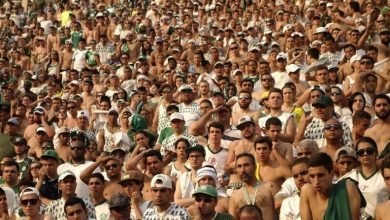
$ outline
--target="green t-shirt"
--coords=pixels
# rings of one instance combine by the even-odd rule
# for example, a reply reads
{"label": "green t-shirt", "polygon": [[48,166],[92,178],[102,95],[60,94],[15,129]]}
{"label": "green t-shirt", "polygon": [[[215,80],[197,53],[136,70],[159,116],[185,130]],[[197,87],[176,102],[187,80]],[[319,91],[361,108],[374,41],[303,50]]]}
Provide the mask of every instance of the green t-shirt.
{"label": "green t-shirt", "polygon": [[88,50],[86,54],[86,60],[88,64],[88,65],[92,66],[96,66],[97,64],[97,62],[95,58],[95,55],[98,55],[98,53],[94,51]]}
{"label": "green t-shirt", "polygon": [[73,48],[77,48],[80,40],[83,36],[82,37],[82,33],[78,32],[72,32],[71,35],[71,39],[73,47]]}

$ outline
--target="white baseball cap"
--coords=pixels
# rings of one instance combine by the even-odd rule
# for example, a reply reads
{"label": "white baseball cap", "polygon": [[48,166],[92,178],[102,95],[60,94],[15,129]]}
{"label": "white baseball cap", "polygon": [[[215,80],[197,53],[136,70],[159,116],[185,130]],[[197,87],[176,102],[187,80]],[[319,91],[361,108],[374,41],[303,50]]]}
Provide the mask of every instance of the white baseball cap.
{"label": "white baseball cap", "polygon": [[151,188],[165,188],[172,189],[173,187],[172,181],[170,177],[166,175],[162,174],[158,174],[154,176],[151,181]]}
{"label": "white baseball cap", "polygon": [[175,113],[171,114],[170,119],[171,123],[173,120],[179,120],[184,121],[184,118],[183,114],[182,114],[178,112],[173,112]]}

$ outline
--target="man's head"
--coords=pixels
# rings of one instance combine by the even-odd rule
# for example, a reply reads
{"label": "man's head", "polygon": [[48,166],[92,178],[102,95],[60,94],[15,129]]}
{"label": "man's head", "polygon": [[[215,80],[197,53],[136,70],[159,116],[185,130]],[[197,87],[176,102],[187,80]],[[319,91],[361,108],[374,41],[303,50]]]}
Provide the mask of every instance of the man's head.
{"label": "man's head", "polygon": [[75,197],[71,197],[65,202],[64,209],[66,216],[67,220],[87,220],[88,218],[88,211],[85,203],[81,198]]}
{"label": "man's head", "polygon": [[383,94],[376,94],[373,100],[374,109],[375,113],[379,119],[384,120],[386,120],[388,117],[390,113],[390,99],[387,95]]}
{"label": "man's head", "polygon": [[274,88],[269,91],[268,104],[271,109],[280,110],[283,103],[283,94],[281,90],[276,88]]}
{"label": "man's head", "polygon": [[57,176],[57,168],[59,164],[60,159],[56,151],[52,149],[47,149],[42,155],[40,159],[41,159],[40,161],[42,165],[46,170],[46,174],[47,176],[52,178]]}
{"label": "man's head", "polygon": [[163,167],[163,160],[162,156],[160,152],[155,150],[150,150],[144,154],[144,157],[146,161],[146,166],[149,171],[152,175],[156,175],[162,173]]}
{"label": "man's head", "polygon": [[139,171],[133,170],[129,170],[131,171],[126,171],[122,176],[120,181],[117,183],[121,185],[126,195],[130,198],[131,198],[133,193],[141,193],[143,186],[143,175]]}
{"label": "man's head", "polygon": [[69,197],[73,197],[75,194],[76,187],[77,185],[76,181],[76,177],[74,173],[70,171],[66,171],[60,175],[58,179],[59,184],[58,185],[58,189],[61,191],[63,198],[64,196]]}
{"label": "man's head", "polygon": [[180,97],[182,101],[183,102],[188,105],[189,104],[191,104],[194,98],[194,95],[192,87],[188,85],[184,85],[180,87],[178,91],[180,92]]}
{"label": "man's head", "polygon": [[213,121],[215,122],[211,122],[208,127],[209,141],[213,142],[214,143],[220,143],[221,140],[223,135],[224,129],[224,128],[223,124],[217,121]]}
{"label": "man's head", "polygon": [[236,161],[235,165],[237,174],[238,174],[243,182],[247,183],[251,183],[256,177],[255,178],[256,166],[256,162],[255,158],[252,154],[248,153],[241,153],[236,157]]}
{"label": "man's head", "polygon": [[105,165],[105,170],[109,179],[115,179],[119,177],[120,177],[121,173],[121,166],[119,162],[119,161],[114,158],[107,160],[107,161]]}
{"label": "man's head", "polygon": [[204,147],[200,145],[196,145],[186,149],[186,153],[188,157],[189,162],[192,169],[197,170],[201,167],[205,159],[206,152]]}
{"label": "man's head", "polygon": [[93,198],[99,197],[102,196],[105,188],[105,181],[104,176],[100,173],[93,173],[90,178],[88,184],[90,193]]}
{"label": "man's head", "polygon": [[332,99],[328,96],[323,95],[319,97],[312,105],[313,106],[317,117],[323,121],[326,121],[332,117],[332,112],[333,114],[334,107]]}
{"label": "man's head", "polygon": [[261,210],[258,206],[254,205],[245,205],[241,207],[238,212],[238,216],[240,220],[263,220],[262,212]]}
{"label": "man's head", "polygon": [[170,119],[171,125],[175,133],[181,133],[184,127],[185,122],[183,114],[177,112],[173,112],[175,113],[171,114]]}
{"label": "man's head", "polygon": [[19,167],[18,163],[13,160],[9,160],[9,161],[2,162],[2,178],[7,185],[12,186],[16,185],[17,183],[18,178],[19,174]]}
{"label": "man's head", "polygon": [[292,175],[294,179],[295,184],[300,191],[301,189],[301,187],[305,184],[309,182],[308,167],[308,158],[304,157],[302,158],[300,158],[294,161],[292,165]]}
{"label": "man's head", "polygon": [[266,120],[265,127],[267,131],[267,135],[271,138],[272,141],[278,141],[280,135],[282,131],[282,122],[276,117],[272,117]]}
{"label": "man's head", "polygon": [[202,217],[206,218],[213,217],[215,214],[215,208],[218,202],[218,195],[217,191],[214,186],[206,185],[202,185],[197,188],[194,192],[192,196],[195,198],[195,204],[198,208]]}
{"label": "man's head", "polygon": [[22,155],[26,153],[27,153],[28,149],[27,141],[26,139],[21,137],[17,137],[17,139],[16,137],[13,143],[14,145],[14,151],[16,155]]}
{"label": "man's head", "polygon": [[250,116],[244,116],[239,119],[236,127],[241,131],[242,136],[246,139],[251,139],[255,134],[255,124],[253,120]]}
{"label": "man's head", "polygon": [[170,203],[171,199],[173,195],[173,186],[171,178],[169,176],[162,174],[158,174],[153,177],[151,181],[151,188],[154,205],[162,207],[165,206]]}
{"label": "man's head", "polygon": [[217,174],[215,168],[209,165],[207,165],[197,170],[196,181],[197,182],[199,186],[206,185],[210,185],[216,187],[218,179],[217,178]]}
{"label": "man's head", "polygon": [[265,136],[257,139],[254,144],[255,149],[258,160],[267,162],[270,158],[270,157],[272,150],[272,142],[271,138]]}
{"label": "man's head", "polygon": [[324,135],[327,141],[330,142],[336,142],[341,143],[342,136],[343,134],[343,130],[341,122],[340,122],[336,119],[332,118],[325,122],[324,129]]}
{"label": "man's head", "polygon": [[371,124],[371,116],[368,112],[364,111],[357,111],[353,116],[353,132],[361,136],[363,136],[365,131],[368,129]]}
{"label": "man's head", "polygon": [[112,196],[109,201],[109,207],[111,216],[116,220],[129,219],[130,213],[130,200],[128,196],[122,193],[119,193]]}
{"label": "man's head", "polygon": [[22,207],[22,209],[25,215],[29,217],[36,217],[37,214],[39,214],[41,201],[40,200],[40,195],[38,191],[35,188],[31,187],[27,187],[21,191],[20,194],[20,203]]}
{"label": "man's head", "polygon": [[386,186],[388,191],[390,191],[390,158],[388,155],[387,158],[386,156],[382,162],[381,171],[383,177],[385,181]]}
{"label": "man's head", "polygon": [[338,167],[339,176],[342,176],[350,171],[355,168],[358,164],[357,156],[355,151],[353,148],[349,147],[342,147],[336,151],[335,155],[334,160],[336,163],[337,169]]}
{"label": "man's head", "polygon": [[248,109],[251,103],[252,99],[251,92],[250,92],[246,90],[242,90],[242,92],[241,90],[238,96],[238,103],[241,109]]}
{"label": "man's head", "polygon": [[333,175],[333,163],[332,159],[328,154],[324,153],[318,153],[309,158],[308,164],[309,166],[309,180],[313,187],[316,192],[322,194],[326,194],[332,185]]}

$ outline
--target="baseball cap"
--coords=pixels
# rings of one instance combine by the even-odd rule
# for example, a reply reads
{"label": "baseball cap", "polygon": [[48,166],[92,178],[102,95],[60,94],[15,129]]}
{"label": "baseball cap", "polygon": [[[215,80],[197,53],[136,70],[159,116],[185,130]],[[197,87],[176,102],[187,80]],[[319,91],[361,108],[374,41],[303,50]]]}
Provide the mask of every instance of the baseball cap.
{"label": "baseball cap", "polygon": [[356,61],[360,61],[362,56],[358,54],[353,55],[350,59],[350,64],[354,63]]}
{"label": "baseball cap", "polygon": [[27,140],[25,138],[21,137],[16,137],[13,142],[14,145],[27,145]]}
{"label": "baseball cap", "polygon": [[128,196],[122,193],[117,193],[110,198],[109,203],[109,209],[117,207],[130,206],[130,200]]}
{"label": "baseball cap", "polygon": [[222,66],[223,68],[223,63],[221,62],[217,62],[214,64],[214,68],[217,66]]}
{"label": "baseball cap", "polygon": [[41,132],[47,133],[44,127],[39,127],[36,129],[36,133]]}
{"label": "baseball cap", "polygon": [[36,107],[33,112],[35,114],[40,114],[40,115],[44,114],[45,111],[44,110],[42,107]]}
{"label": "baseball cap", "polygon": [[287,65],[286,68],[287,73],[295,72],[300,69],[299,68],[296,64],[289,64],[291,65]]}
{"label": "baseball cap", "polygon": [[86,110],[80,110],[82,111],[78,111],[77,114],[77,118],[84,117],[86,117],[88,121],[89,119],[89,112]]}
{"label": "baseball cap", "polygon": [[323,95],[319,97],[319,98],[311,105],[315,107],[318,106],[329,106],[333,105],[333,101],[332,100],[329,96]]}
{"label": "baseball cap", "polygon": [[186,149],[186,153],[188,156],[191,152],[195,151],[199,151],[198,152],[202,153],[203,156],[205,156],[206,152],[205,153],[205,148],[201,145],[197,144],[195,145],[190,147]]}
{"label": "baseball cap", "polygon": [[351,157],[357,160],[358,159],[356,153],[354,149],[350,147],[342,147],[338,149],[335,154],[334,158],[333,158],[335,162],[342,157]]}
{"label": "baseball cap", "polygon": [[19,120],[15,117],[10,118],[8,119],[6,124],[12,124],[18,126],[19,126]]}
{"label": "baseball cap", "polygon": [[183,114],[182,114],[178,112],[173,112],[175,113],[171,114],[170,119],[171,123],[173,120],[179,119],[178,120],[184,121],[184,117]]}
{"label": "baseball cap", "polygon": [[67,133],[69,134],[70,133],[69,129],[65,127],[61,127],[58,132],[58,134],[62,134]]}
{"label": "baseball cap", "polygon": [[193,92],[193,90],[191,86],[189,85],[182,85],[179,89],[178,91],[180,92],[189,91]]}
{"label": "baseball cap", "polygon": [[213,186],[209,185],[202,185],[204,186],[199,186],[194,192],[192,195],[194,196],[199,194],[203,194],[216,198],[218,197],[218,195],[217,191]]}
{"label": "baseball cap", "polygon": [[243,74],[243,72],[239,69],[237,69],[233,71],[233,76],[237,75],[239,73]]}
{"label": "baseball cap", "polygon": [[327,28],[325,27],[319,27],[317,28],[316,29],[315,34],[323,33],[327,32]]}
{"label": "baseball cap", "polygon": [[287,56],[282,52],[280,53],[276,56],[276,60],[282,59],[287,60]]}
{"label": "baseball cap", "polygon": [[59,159],[59,157],[56,151],[52,149],[48,149],[50,150],[47,150],[42,154],[40,158],[43,159],[45,158],[50,159],[54,159],[58,161]]}
{"label": "baseball cap", "polygon": [[80,82],[79,84],[79,81],[75,80],[73,80],[70,82],[69,83],[70,86],[71,84],[79,86]]}
{"label": "baseball cap", "polygon": [[67,177],[69,176],[73,176],[75,179],[76,177],[75,175],[72,171],[68,170],[64,172],[59,176],[58,181],[59,182],[63,180]]}
{"label": "baseball cap", "polygon": [[252,123],[254,126],[254,122],[253,118],[248,115],[241,117],[238,122],[236,127],[238,128],[236,129],[242,130],[244,125],[248,123]]}
{"label": "baseball cap", "polygon": [[172,189],[172,181],[170,177],[166,175],[162,174],[158,174],[154,176],[151,181],[151,188],[165,188]]}
{"label": "baseball cap", "polygon": [[137,180],[142,182],[143,181],[143,177],[141,173],[139,171],[133,170],[128,170],[130,171],[126,171],[122,176],[120,181],[118,181],[119,184],[124,183],[126,181],[133,180]]}

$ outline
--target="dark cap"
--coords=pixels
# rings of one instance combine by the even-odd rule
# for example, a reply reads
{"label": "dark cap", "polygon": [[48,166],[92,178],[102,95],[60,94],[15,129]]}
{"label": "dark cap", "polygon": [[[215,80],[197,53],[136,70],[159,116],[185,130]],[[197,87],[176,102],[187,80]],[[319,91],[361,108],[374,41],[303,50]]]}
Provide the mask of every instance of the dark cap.
{"label": "dark cap", "polygon": [[130,209],[130,200],[127,195],[126,195],[122,193],[118,193],[118,194],[113,195],[109,201],[109,206],[110,210],[112,208],[118,207],[129,206]]}
{"label": "dark cap", "polygon": [[52,149],[48,149],[50,150],[46,150],[42,155],[40,158],[43,159],[53,159],[57,161],[59,161],[59,157],[56,151]]}
{"label": "dark cap", "polygon": [[25,138],[21,137],[16,137],[13,142],[14,145],[27,145],[27,140]]}
{"label": "dark cap", "polygon": [[332,100],[329,96],[323,95],[318,98],[312,105],[312,106],[316,107],[317,106],[331,106],[333,105],[333,101]]}

